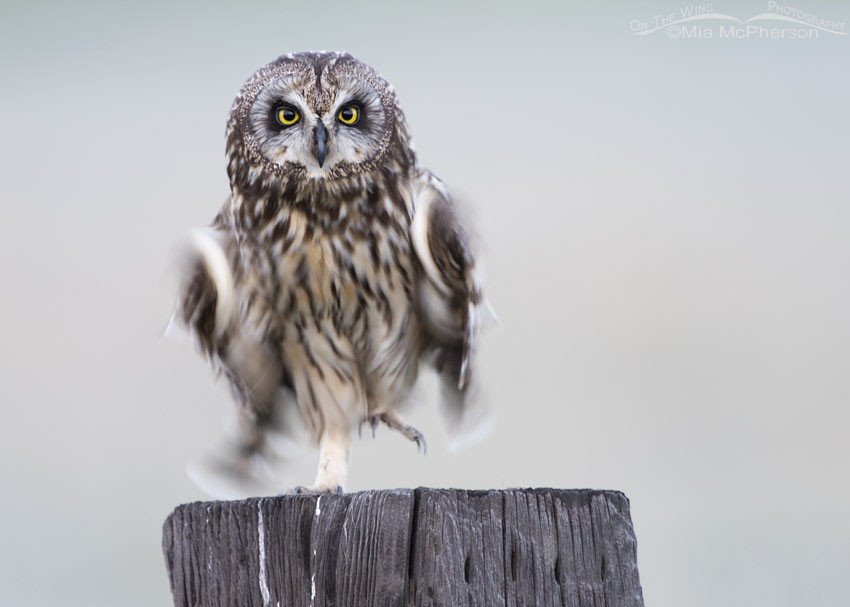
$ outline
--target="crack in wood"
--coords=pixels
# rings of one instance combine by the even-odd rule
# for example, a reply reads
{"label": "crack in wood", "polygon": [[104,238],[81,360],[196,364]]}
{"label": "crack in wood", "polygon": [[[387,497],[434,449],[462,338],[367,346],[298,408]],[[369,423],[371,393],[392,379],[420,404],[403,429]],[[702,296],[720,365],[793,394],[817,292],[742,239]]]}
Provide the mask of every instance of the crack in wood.
{"label": "crack in wood", "polygon": [[414,594],[415,590],[414,571],[416,540],[420,501],[421,488],[418,488],[413,491],[413,501],[410,519],[409,541],[408,545],[407,570],[407,576],[405,594],[407,597],[407,605],[414,605]]}

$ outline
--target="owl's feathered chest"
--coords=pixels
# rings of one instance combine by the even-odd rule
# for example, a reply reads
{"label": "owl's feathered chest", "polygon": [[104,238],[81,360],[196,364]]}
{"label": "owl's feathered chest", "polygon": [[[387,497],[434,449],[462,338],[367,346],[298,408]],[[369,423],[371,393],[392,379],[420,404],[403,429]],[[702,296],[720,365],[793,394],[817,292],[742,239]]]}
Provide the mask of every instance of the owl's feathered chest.
{"label": "owl's feathered chest", "polygon": [[405,332],[413,331],[415,282],[418,269],[409,234],[410,214],[404,193],[394,196],[380,188],[373,188],[334,207],[329,203],[311,205],[285,204],[267,199],[233,201],[237,218],[241,209],[243,220],[236,228],[241,270],[240,281],[247,314],[285,338],[324,325],[332,326],[335,333],[360,344],[402,339]]}

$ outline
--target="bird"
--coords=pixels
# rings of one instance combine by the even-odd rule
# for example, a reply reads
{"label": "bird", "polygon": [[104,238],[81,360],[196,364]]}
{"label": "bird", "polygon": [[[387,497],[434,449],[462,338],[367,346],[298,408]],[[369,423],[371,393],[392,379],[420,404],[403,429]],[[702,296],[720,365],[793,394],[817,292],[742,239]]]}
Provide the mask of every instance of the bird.
{"label": "bird", "polygon": [[425,437],[399,414],[423,366],[434,368],[439,378],[441,407],[448,427],[459,427],[471,409],[477,343],[485,302],[471,229],[445,184],[418,161],[407,123],[393,87],[376,70],[345,52],[302,52],[283,55],[258,69],[243,85],[231,106],[226,131],[226,156],[230,193],[210,225],[191,232],[174,317],[191,335],[199,351],[228,382],[239,415],[237,458],[243,464],[268,450],[269,435],[287,415],[298,420],[306,438],[318,448],[319,459],[315,482],[288,490],[297,494],[341,493],[345,490],[352,433],[366,423],[374,431],[381,423],[425,449]]}

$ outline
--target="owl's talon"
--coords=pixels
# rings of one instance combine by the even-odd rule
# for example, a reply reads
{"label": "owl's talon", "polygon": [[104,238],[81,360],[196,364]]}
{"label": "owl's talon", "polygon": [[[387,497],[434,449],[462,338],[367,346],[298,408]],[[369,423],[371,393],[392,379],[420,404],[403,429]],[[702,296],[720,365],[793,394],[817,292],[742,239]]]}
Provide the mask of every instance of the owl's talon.
{"label": "owl's talon", "polygon": [[296,486],[282,492],[278,494],[278,497],[287,496],[300,495],[304,495],[309,494],[309,489],[305,486]]}
{"label": "owl's talon", "polygon": [[399,432],[411,441],[417,443],[417,451],[422,450],[423,454],[427,454],[427,446],[424,435],[418,430],[409,424],[398,415],[394,413],[386,413],[380,415],[380,419],[390,428]]}
{"label": "owl's talon", "polygon": [[419,431],[411,426],[410,426],[401,432],[406,436],[412,441],[416,443],[417,447],[417,451],[422,451],[423,455],[427,455],[427,444],[424,435]]}
{"label": "owl's talon", "polygon": [[424,436],[418,431],[414,429],[414,430],[418,435],[413,439],[417,445],[417,451],[421,450],[424,456],[427,454],[427,444]]}
{"label": "owl's talon", "polygon": [[372,436],[374,440],[376,433],[376,432],[379,422],[379,416],[375,415],[373,415],[370,419],[370,424],[372,432]]}
{"label": "owl's talon", "polygon": [[317,487],[295,486],[277,495],[279,496],[310,495],[324,495],[333,494],[337,495],[345,492],[341,484],[328,487]]}

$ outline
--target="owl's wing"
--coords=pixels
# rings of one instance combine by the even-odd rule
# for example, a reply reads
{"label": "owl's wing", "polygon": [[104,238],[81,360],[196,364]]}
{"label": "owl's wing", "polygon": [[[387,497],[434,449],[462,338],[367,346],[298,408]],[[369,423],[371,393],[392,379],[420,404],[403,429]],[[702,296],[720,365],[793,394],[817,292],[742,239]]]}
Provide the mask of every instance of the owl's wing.
{"label": "owl's wing", "polygon": [[469,236],[444,185],[430,173],[422,172],[415,187],[414,214],[411,230],[411,237],[415,252],[423,269],[424,277],[419,286],[419,307],[428,333],[428,348],[432,353],[435,366],[441,378],[443,410],[450,433],[457,436],[470,434],[480,422],[481,409],[469,407],[473,402],[480,405],[480,399],[473,399],[473,374],[476,343],[480,329],[483,309],[486,305]]}
{"label": "owl's wing", "polygon": [[[183,261],[182,283],[176,312],[171,324],[178,324],[187,329],[198,349],[212,365],[214,370],[226,377],[237,405],[237,420],[226,443],[190,465],[190,475],[201,488],[218,497],[229,497],[250,492],[249,488],[261,483],[267,460],[273,457],[270,442],[286,432],[282,418],[289,395],[288,377],[278,350],[264,340],[261,328],[247,325],[250,321],[238,311],[235,276],[241,273],[243,280],[248,270],[241,267],[235,236],[219,216],[210,228],[193,230]],[[233,486],[233,491],[217,488]]]}
{"label": "owl's wing", "polygon": [[248,326],[249,321],[238,312],[234,275],[238,272],[246,273],[240,266],[235,239],[226,226],[214,224],[211,228],[193,230],[191,237],[191,245],[184,262],[183,280],[176,315],[192,336],[198,348],[208,359],[216,371],[224,374],[230,381],[235,399],[240,406],[255,415],[262,416],[272,408],[284,375],[282,362],[275,348],[264,341],[260,327]]}

